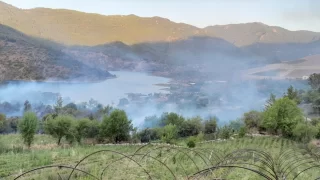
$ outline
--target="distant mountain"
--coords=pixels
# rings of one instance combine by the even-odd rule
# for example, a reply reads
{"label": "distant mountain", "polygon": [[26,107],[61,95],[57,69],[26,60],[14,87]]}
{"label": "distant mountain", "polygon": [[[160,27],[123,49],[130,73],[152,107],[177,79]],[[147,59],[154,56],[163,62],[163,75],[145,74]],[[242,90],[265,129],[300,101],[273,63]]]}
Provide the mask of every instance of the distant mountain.
{"label": "distant mountain", "polygon": [[62,50],[66,48],[56,43],[54,43],[46,40],[30,37],[11,28],[0,24],[0,81],[9,80],[66,80],[70,79],[75,80],[100,80],[112,76],[106,71],[98,70],[95,68],[89,67],[78,61],[62,51]]}
{"label": "distant mountain", "polygon": [[213,36],[221,38],[237,46],[247,46],[258,43],[269,43],[274,44],[281,43],[279,44],[292,43],[307,43],[320,40],[320,33],[313,32],[307,31],[290,31],[280,27],[274,26],[270,26],[260,23],[246,23],[244,24],[238,24],[222,25],[212,26],[204,28],[205,33],[209,36]]}
{"label": "distant mountain", "polygon": [[259,23],[235,24],[220,26],[213,26],[202,29],[189,25],[181,23],[176,23],[160,17],[144,18],[133,15],[125,16],[105,16],[97,14],[92,14],[69,10],[40,8],[24,10],[16,8],[10,5],[0,2],[0,24],[7,25],[29,35],[52,40],[70,45],[97,45],[120,41],[128,45],[151,42],[170,42],[178,40],[186,39],[193,36],[206,36],[220,38],[225,40],[237,46],[246,46],[258,43],[307,43],[320,40],[320,33],[304,31],[291,31],[278,27],[269,26]]}
{"label": "distant mountain", "polygon": [[[208,74],[214,74],[214,78],[221,77],[225,77],[237,72],[237,70],[246,69],[260,65],[264,65],[269,63],[267,59],[256,56],[222,39],[209,37],[198,37],[191,37],[187,39],[179,40],[172,42],[143,43],[135,44],[130,46],[120,42],[90,47],[81,46],[75,47],[70,47],[64,51],[71,55],[76,59],[87,65],[105,70],[117,70],[146,71],[154,72],[158,75],[177,78],[178,77],[184,78],[190,76],[190,74],[197,74],[201,73]],[[233,72],[228,71],[232,69]]]}

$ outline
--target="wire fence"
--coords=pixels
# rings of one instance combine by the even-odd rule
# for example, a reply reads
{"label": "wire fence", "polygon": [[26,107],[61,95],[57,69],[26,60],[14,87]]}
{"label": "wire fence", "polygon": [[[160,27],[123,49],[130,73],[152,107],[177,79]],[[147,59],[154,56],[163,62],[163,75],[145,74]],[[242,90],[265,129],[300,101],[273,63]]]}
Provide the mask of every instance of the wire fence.
{"label": "wire fence", "polygon": [[265,151],[254,149],[240,149],[227,153],[216,149],[208,148],[188,148],[184,147],[159,144],[141,144],[132,154],[123,153],[118,151],[107,149],[100,150],[89,154],[81,159],[74,166],[66,165],[52,165],[40,167],[24,172],[14,178],[14,180],[27,179],[39,179],[43,178],[50,179],[68,180],[75,179],[91,179],[95,180],[114,179],[184,179],[192,180],[201,179],[237,179],[237,175],[247,174],[258,179],[277,180],[285,180],[308,179],[313,176],[313,179],[320,179],[320,169],[319,156],[310,153],[304,149],[289,149],[281,151],[278,156],[275,157]]}

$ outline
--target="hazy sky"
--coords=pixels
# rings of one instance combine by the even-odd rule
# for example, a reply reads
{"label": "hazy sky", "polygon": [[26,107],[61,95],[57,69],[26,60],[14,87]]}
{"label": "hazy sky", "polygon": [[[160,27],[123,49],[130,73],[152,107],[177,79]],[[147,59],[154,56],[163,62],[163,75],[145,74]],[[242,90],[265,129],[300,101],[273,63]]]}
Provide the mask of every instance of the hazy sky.
{"label": "hazy sky", "polygon": [[310,30],[320,32],[320,0],[2,0],[5,2],[24,9],[39,7],[72,9],[80,11],[110,15],[123,15],[134,14],[139,16],[148,17],[157,16],[164,17],[176,22],[182,22],[194,25],[200,27],[219,24],[241,23],[252,22],[262,22],[269,25],[277,25],[292,30]]}

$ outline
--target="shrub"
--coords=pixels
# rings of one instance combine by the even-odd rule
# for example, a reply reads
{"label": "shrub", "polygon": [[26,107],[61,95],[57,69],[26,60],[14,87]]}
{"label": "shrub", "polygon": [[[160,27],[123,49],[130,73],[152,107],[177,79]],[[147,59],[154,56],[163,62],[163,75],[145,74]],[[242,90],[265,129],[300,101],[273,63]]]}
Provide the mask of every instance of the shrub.
{"label": "shrub", "polygon": [[317,128],[306,123],[300,123],[296,125],[296,126],[293,130],[293,135],[296,140],[304,142],[308,142],[316,136],[317,132]]}
{"label": "shrub", "polygon": [[189,148],[194,148],[196,145],[195,139],[193,138],[188,138],[187,145]]}
{"label": "shrub", "polygon": [[36,134],[38,123],[38,119],[35,113],[31,112],[27,111],[29,112],[24,113],[23,117],[22,118],[19,122],[18,127],[22,137],[24,143],[25,143],[29,148],[34,140],[34,135]]}
{"label": "shrub", "polygon": [[239,138],[241,138],[245,137],[245,136],[247,132],[247,131],[246,127],[241,127],[238,134]]}
{"label": "shrub", "polygon": [[175,125],[170,124],[168,125],[167,125],[163,128],[161,140],[166,143],[172,144],[176,140],[178,133],[177,126]]}
{"label": "shrub", "polygon": [[225,127],[222,127],[219,131],[220,138],[225,139],[229,139],[230,138],[232,134],[232,130],[227,126],[223,126]]}

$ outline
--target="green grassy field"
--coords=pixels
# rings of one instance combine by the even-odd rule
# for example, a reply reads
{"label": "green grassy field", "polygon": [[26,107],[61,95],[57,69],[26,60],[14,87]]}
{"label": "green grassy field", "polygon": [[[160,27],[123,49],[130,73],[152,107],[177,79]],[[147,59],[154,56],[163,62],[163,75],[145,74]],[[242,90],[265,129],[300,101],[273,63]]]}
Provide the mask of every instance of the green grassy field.
{"label": "green grassy field", "polygon": [[[0,156],[0,177],[4,179],[13,179],[24,172],[42,166],[53,166],[60,165],[60,167],[52,167],[32,172],[27,174],[19,179],[68,179],[72,169],[65,169],[69,167],[76,167],[75,173],[72,174],[71,179],[157,179],[211,179],[215,178],[236,179],[268,179],[251,170],[255,170],[271,179],[275,179],[281,176],[291,179],[304,169],[313,165],[317,165],[318,160],[307,152],[303,151],[302,146],[288,139],[272,137],[260,137],[236,139],[231,140],[210,142],[197,144],[196,148],[190,149],[185,146],[183,140],[178,143],[180,146],[156,145],[99,145],[91,146],[87,145],[77,146],[66,146],[58,147],[54,144],[55,140],[48,136],[41,135],[36,136],[35,143],[30,149],[23,148],[22,143],[18,135],[7,135],[0,136],[1,148],[7,150],[2,150]],[[319,167],[302,172],[297,178],[306,180],[320,178],[320,171]],[[86,156],[94,152],[98,152],[85,159],[76,166],[76,164]],[[206,171],[200,172],[204,169],[220,165],[216,170],[212,168]],[[292,148],[295,151],[287,151]],[[85,172],[91,174],[86,176]]]}

